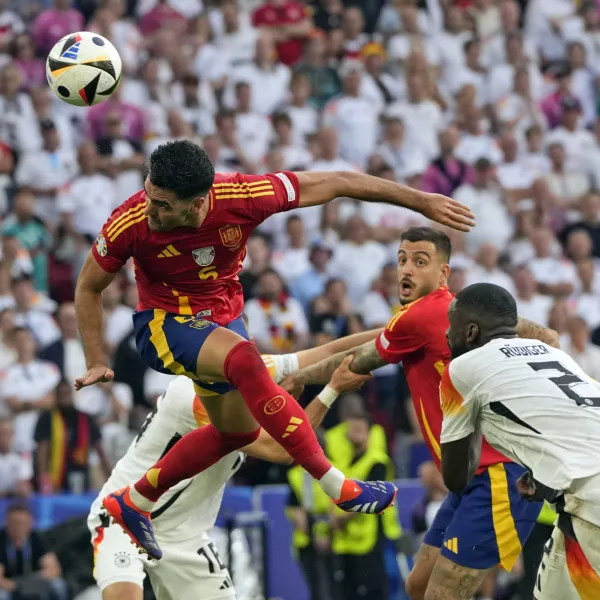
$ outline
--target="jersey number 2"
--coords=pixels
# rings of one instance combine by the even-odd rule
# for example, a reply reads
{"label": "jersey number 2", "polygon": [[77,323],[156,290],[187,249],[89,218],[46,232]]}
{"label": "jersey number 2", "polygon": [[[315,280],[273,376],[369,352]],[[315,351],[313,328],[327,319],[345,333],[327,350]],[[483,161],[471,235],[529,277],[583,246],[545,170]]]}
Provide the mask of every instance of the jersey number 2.
{"label": "jersey number 2", "polygon": [[546,362],[541,362],[527,363],[534,371],[558,371],[562,375],[549,377],[547,378],[558,386],[565,395],[576,402],[578,406],[600,407],[600,391],[596,387],[581,379],[566,368],[559,361],[550,361]]}

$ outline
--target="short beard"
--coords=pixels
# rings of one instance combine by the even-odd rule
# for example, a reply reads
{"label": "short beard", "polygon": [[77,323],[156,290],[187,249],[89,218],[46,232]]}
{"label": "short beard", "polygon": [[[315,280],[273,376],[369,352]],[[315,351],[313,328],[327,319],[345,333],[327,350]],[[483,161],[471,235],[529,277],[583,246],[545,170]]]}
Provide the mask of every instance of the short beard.
{"label": "short beard", "polygon": [[455,346],[449,346],[451,357],[452,361],[453,360],[463,355],[470,351],[470,350],[466,345],[462,345],[458,346],[454,345]]}

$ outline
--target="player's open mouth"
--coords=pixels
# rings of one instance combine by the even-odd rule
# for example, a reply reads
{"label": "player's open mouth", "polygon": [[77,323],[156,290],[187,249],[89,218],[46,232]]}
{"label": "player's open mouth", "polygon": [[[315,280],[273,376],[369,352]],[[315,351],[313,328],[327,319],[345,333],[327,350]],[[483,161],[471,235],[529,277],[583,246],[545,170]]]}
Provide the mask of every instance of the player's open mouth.
{"label": "player's open mouth", "polygon": [[400,292],[403,294],[409,294],[413,289],[414,291],[414,285],[411,281],[407,280],[402,280],[400,283]]}

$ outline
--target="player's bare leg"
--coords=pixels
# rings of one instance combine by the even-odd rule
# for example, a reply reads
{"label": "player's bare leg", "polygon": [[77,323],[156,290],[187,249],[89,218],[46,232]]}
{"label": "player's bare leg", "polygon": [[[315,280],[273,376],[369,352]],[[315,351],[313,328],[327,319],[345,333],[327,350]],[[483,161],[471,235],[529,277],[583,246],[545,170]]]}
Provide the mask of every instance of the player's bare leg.
{"label": "player's bare leg", "polygon": [[[219,425],[211,424],[200,428],[186,435],[134,485],[109,495],[104,500],[104,506],[113,519],[151,556],[158,559],[163,555],[152,532],[150,513],[155,502],[172,486],[205,470],[226,455],[255,441],[259,434],[261,426],[309,473],[340,508],[368,513],[380,513],[393,504],[397,490],[393,484],[385,482],[361,482],[348,479],[328,461],[303,410],[294,398],[274,382],[256,347],[233,331],[217,327],[208,337],[199,353],[197,361],[197,376],[199,380],[210,381],[226,380],[237,388],[243,398],[244,406],[238,401],[230,406],[221,407],[211,402],[211,409]],[[237,396],[231,395],[229,402],[236,400]]]}
{"label": "player's bare leg", "polygon": [[106,587],[102,592],[102,600],[143,600],[143,589],[137,584],[129,582],[120,582],[118,583],[114,583]]}
{"label": "player's bare leg", "polygon": [[411,600],[424,600],[428,584],[431,578],[435,563],[440,555],[440,548],[423,543],[420,547],[415,558],[413,567],[405,583],[405,590]]}
{"label": "player's bare leg", "polygon": [[424,600],[470,600],[478,589],[489,571],[489,569],[473,569],[461,566],[455,563],[442,555],[439,555],[434,567],[424,598]]}

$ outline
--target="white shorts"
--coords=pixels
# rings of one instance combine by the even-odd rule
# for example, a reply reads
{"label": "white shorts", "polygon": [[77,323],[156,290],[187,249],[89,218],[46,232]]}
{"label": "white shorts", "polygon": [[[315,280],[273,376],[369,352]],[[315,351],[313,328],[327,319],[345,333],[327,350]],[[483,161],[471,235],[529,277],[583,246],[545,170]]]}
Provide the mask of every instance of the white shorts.
{"label": "white shorts", "polygon": [[539,568],[536,585],[534,589],[534,597],[538,600],[600,600],[600,528],[574,516],[562,514],[559,518],[565,521],[566,526],[555,526],[552,536],[545,546],[543,558]]}
{"label": "white shorts", "polygon": [[156,536],[164,553],[160,561],[149,561],[145,555],[140,555],[136,547],[131,544],[128,535],[117,525],[102,527],[99,517],[90,514],[88,525],[92,534],[92,542],[94,549],[94,570],[93,574],[99,588],[103,590],[112,584],[128,582],[143,586],[144,576],[148,575],[157,600],[213,600],[229,598],[235,598],[235,591],[228,571],[223,564],[215,547],[206,533],[175,543],[166,543]]}

